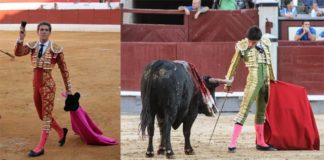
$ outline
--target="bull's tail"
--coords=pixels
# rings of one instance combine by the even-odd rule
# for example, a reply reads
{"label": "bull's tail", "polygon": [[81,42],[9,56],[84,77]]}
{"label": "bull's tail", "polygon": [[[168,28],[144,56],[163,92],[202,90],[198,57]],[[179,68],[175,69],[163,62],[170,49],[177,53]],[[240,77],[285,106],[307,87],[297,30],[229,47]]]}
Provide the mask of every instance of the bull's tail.
{"label": "bull's tail", "polygon": [[140,117],[141,123],[140,121],[139,128],[139,133],[141,133],[142,138],[144,138],[146,129],[152,121],[154,117],[153,116],[151,111],[151,107],[153,106],[150,105],[151,99],[150,95],[151,95],[152,84],[153,82],[152,78],[153,70],[151,65],[148,65],[144,71],[144,73],[141,80],[141,95],[142,105],[142,109]]}

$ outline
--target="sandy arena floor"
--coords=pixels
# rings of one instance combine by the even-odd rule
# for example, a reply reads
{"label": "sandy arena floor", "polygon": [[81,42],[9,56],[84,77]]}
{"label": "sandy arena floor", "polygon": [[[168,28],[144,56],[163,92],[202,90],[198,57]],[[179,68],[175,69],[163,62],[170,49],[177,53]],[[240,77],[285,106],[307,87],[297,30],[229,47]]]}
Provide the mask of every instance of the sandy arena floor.
{"label": "sandy arena floor", "polygon": [[[53,31],[51,39],[64,47],[64,53],[72,82],[73,92],[77,91],[81,93],[80,103],[96,123],[103,131],[104,135],[115,138],[120,141],[120,114],[119,104],[120,68],[120,33],[61,32],[57,32]],[[18,57],[12,62],[9,57],[0,52],[0,113],[1,117],[0,122],[0,160],[19,160],[28,159],[27,154],[38,142],[41,130],[41,122],[38,118],[33,102],[32,93],[32,68],[30,64],[30,56]],[[51,133],[45,148],[45,155],[36,159],[57,160],[107,160],[120,159],[120,145],[110,146],[93,146],[84,144],[79,137],[73,134],[70,123],[70,118],[69,113],[63,111],[64,99],[59,95],[64,89],[62,78],[57,65],[53,72],[56,84],[56,94],[55,105],[53,113],[59,124],[64,127],[68,127],[69,131],[66,144],[62,147],[57,146],[58,137],[54,129]],[[0,31],[0,49],[12,53],[18,34],[17,32]],[[37,39],[36,32],[28,32],[25,42]]]}
{"label": "sandy arena floor", "polygon": [[[315,116],[320,136],[321,142],[322,142],[320,151],[283,151],[267,152],[257,151],[255,148],[255,133],[253,123],[254,114],[250,114],[239,138],[238,143],[238,148],[236,153],[227,153],[227,146],[231,136],[233,122],[232,121],[234,114],[222,114],[219,120],[219,122],[214,134],[211,144],[209,144],[209,140],[216,118],[211,118],[200,115],[197,118],[192,128],[191,139],[191,143],[195,151],[196,155],[189,156],[184,154],[183,150],[184,146],[184,140],[182,132],[182,125],[176,130],[172,130],[171,135],[171,141],[176,159],[194,159],[198,160],[211,159],[221,159],[225,160],[234,159],[258,159],[285,160],[289,159],[294,160],[298,159],[303,160],[320,160],[324,159],[323,143],[324,139],[324,115],[317,115]],[[145,154],[148,142],[148,139],[142,140],[138,133],[138,125],[140,121],[139,116],[122,115],[121,120],[122,130],[121,134],[122,144],[121,156],[123,160],[127,159],[131,160],[136,159],[145,159]],[[159,130],[156,124],[155,128],[154,145],[155,157],[152,159],[165,159],[165,155],[157,155],[156,153],[159,143]]]}

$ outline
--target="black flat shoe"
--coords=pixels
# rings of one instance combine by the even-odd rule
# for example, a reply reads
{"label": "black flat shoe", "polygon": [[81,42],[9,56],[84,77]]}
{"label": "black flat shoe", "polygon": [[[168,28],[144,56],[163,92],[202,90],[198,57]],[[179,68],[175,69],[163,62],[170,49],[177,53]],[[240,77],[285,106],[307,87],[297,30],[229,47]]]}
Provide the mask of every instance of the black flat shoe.
{"label": "black flat shoe", "polygon": [[270,145],[266,147],[260,145],[256,145],[256,149],[262,151],[277,151],[277,149],[272,147],[271,145]]}
{"label": "black flat shoe", "polygon": [[59,141],[59,146],[63,146],[64,145],[66,140],[66,136],[68,132],[68,129],[67,128],[63,128],[64,135],[62,139],[60,140]]}
{"label": "black flat shoe", "polygon": [[228,147],[228,152],[231,153],[235,153],[236,151],[236,147]]}
{"label": "black flat shoe", "polygon": [[44,154],[44,149],[43,149],[39,152],[35,152],[32,150],[30,150],[30,152],[28,154],[29,157],[36,157],[40,156]]}

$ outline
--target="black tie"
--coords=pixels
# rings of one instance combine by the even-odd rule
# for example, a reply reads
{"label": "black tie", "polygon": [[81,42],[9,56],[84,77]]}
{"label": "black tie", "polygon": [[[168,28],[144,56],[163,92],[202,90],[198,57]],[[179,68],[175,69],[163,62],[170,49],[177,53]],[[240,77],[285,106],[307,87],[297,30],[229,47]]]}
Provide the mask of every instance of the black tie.
{"label": "black tie", "polygon": [[38,58],[41,58],[42,57],[44,44],[39,45],[41,46],[38,53]]}

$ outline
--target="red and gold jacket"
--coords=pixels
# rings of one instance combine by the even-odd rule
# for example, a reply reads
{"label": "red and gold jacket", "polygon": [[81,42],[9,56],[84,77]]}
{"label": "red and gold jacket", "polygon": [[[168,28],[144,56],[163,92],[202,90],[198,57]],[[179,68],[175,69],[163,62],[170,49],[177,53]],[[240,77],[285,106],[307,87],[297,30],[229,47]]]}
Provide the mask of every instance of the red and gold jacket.
{"label": "red and gold jacket", "polygon": [[18,56],[23,56],[27,55],[31,52],[31,62],[33,67],[36,68],[41,68],[45,70],[46,71],[51,71],[54,67],[56,63],[57,63],[62,75],[65,86],[67,93],[71,93],[71,82],[69,76],[69,72],[68,72],[66,64],[64,60],[63,49],[64,48],[60,46],[53,42],[49,41],[49,44],[41,58],[38,58],[37,55],[40,45],[39,46],[39,41],[33,41],[35,42],[30,42],[25,45],[22,44],[24,43],[17,43],[17,44],[15,48],[15,55]]}

